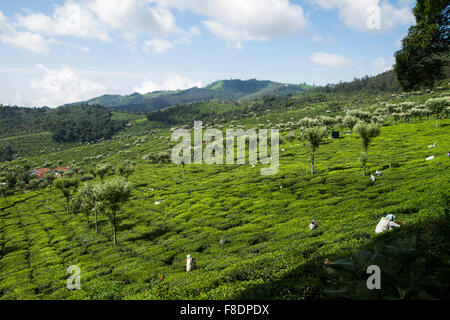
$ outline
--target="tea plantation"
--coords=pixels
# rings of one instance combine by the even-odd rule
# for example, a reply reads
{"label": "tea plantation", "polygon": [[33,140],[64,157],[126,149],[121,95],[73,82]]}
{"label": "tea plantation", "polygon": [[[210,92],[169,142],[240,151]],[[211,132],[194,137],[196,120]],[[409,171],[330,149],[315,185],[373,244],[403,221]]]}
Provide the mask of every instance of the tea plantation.
{"label": "tea plantation", "polygon": [[[281,128],[280,165],[277,176],[261,176],[260,165],[186,165],[183,173],[182,166],[150,160],[171,150],[171,127],[132,115],[131,126],[111,140],[88,144],[65,144],[44,154],[34,152],[17,160],[17,164],[29,163],[36,168],[47,162],[82,167],[109,162],[116,169],[125,158],[136,162],[136,170],[128,179],[132,186],[132,197],[118,213],[118,244],[113,246],[111,228],[105,217],[99,216],[99,235],[82,214],[67,214],[65,198],[59,190],[48,187],[11,193],[0,201],[0,299],[318,299],[351,298],[394,299],[411,298],[448,298],[450,278],[449,231],[450,149],[450,120],[440,120],[438,129],[435,120],[385,122],[380,135],[372,141],[368,154],[368,176],[363,176],[359,161],[362,145],[358,134],[348,135],[341,128],[341,139],[324,139],[315,156],[316,174],[312,175],[308,150],[298,138],[296,128]],[[308,112],[292,109],[235,119],[225,119],[220,126],[270,127],[281,119],[294,122],[306,116]],[[375,293],[367,291],[365,267],[376,261],[383,269],[383,290]],[[377,236],[374,232],[380,218],[391,213],[407,225]],[[81,290],[69,290],[66,285],[68,275],[66,269],[73,264],[81,269]],[[186,273],[185,258],[188,253],[197,260],[197,269]],[[318,222],[319,228],[312,231],[308,228],[311,218]],[[383,173],[375,181],[369,179],[376,169]],[[424,100],[429,97],[418,96],[411,99]],[[427,148],[435,142],[437,148]],[[312,105],[310,112],[318,113]],[[429,161],[424,160],[430,156],[436,157]],[[288,138],[288,130],[295,132]],[[112,173],[104,181],[114,178]]]}

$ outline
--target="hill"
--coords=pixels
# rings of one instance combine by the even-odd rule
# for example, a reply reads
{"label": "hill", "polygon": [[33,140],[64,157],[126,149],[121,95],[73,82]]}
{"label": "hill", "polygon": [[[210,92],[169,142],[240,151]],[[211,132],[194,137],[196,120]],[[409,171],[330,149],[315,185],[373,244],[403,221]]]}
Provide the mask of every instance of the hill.
{"label": "hill", "polygon": [[304,84],[295,85],[291,84],[286,84],[270,81],[261,81],[253,79],[249,80],[223,80],[214,82],[203,88],[193,88],[185,90],[175,91],[158,91],[145,94],[134,93],[128,96],[112,95],[106,95],[83,102],[76,103],[71,105],[77,105],[83,103],[96,104],[120,111],[129,112],[150,112],[164,109],[173,106],[183,106],[195,102],[207,102],[213,100],[217,102],[240,102],[246,100],[251,100],[260,99],[266,96],[288,97],[310,92],[327,93],[358,93],[372,94],[395,93],[402,92],[393,70],[374,76],[368,76],[348,82],[343,82],[320,87],[315,87]]}
{"label": "hill", "polygon": [[390,70],[372,77],[366,76],[360,79],[355,78],[353,81],[347,82],[341,82],[337,84],[330,84],[326,86],[318,88],[317,90],[323,92],[340,92],[344,93],[357,92],[369,92],[373,94],[376,94],[384,92],[401,92],[402,90],[400,85],[393,70]]}
{"label": "hill", "polygon": [[4,137],[30,133],[39,132],[45,129],[46,123],[45,119],[49,111],[49,108],[23,108],[15,106],[6,106],[0,105],[0,138]]}
{"label": "hill", "polygon": [[296,85],[290,84],[288,85],[270,81],[260,81],[254,79],[250,80],[224,80],[215,82],[203,88],[191,88],[186,90],[174,91],[158,91],[145,94],[134,93],[128,96],[112,95],[107,95],[92,99],[88,101],[79,103],[97,104],[120,111],[146,112],[165,108],[177,104],[184,104],[201,101],[209,100],[232,101],[243,99],[252,99],[268,95],[282,95],[295,94],[313,89],[312,87],[305,84]]}
{"label": "hill", "polygon": [[[187,165],[184,169],[158,156],[167,154],[174,145],[170,140],[172,127],[138,116],[128,120],[132,123],[109,140],[81,144],[4,163],[0,170],[41,167],[51,164],[73,167],[73,176],[83,185],[89,181],[100,184],[100,178],[90,174],[90,169],[110,164],[113,169],[105,178],[106,183],[118,175],[118,168],[126,160],[136,161],[136,170],[128,179],[133,189],[131,199],[118,214],[118,246],[112,244],[111,228],[104,215],[99,217],[99,235],[95,233],[92,220],[88,223],[85,214],[66,214],[66,201],[62,193],[44,182],[21,183],[0,201],[0,299],[331,299],[340,294],[351,298],[394,299],[429,297],[449,298],[449,180],[449,120],[441,120],[437,130],[434,119],[410,116],[405,124],[393,115],[386,118],[381,129],[381,135],[374,140],[369,151],[368,171],[382,170],[382,175],[374,181],[362,176],[358,158],[362,149],[361,138],[355,133],[352,138],[344,133],[347,129],[338,124],[330,128],[341,132],[341,139],[324,141],[316,153],[316,174],[311,176],[309,152],[299,139],[300,124],[304,118],[325,115],[336,117],[344,116],[348,109],[360,108],[373,114],[381,106],[409,101],[421,106],[428,98],[450,94],[442,92],[374,96],[336,93],[308,93],[303,97],[309,106],[293,104],[231,117],[213,119],[210,127],[281,128],[280,169],[276,176],[260,176],[261,165]],[[384,272],[382,290],[368,291],[365,286],[367,278],[366,266],[378,264]],[[379,235],[374,234],[375,227],[382,216],[392,213],[407,226]],[[66,268],[73,264],[81,269],[81,290],[68,290]],[[188,253],[197,259],[197,269],[188,274],[185,269],[185,258]],[[319,229],[312,231],[307,227],[311,218],[319,222]],[[128,119],[125,114],[115,114],[118,119]],[[427,148],[436,141],[437,148]],[[424,161],[432,154],[436,159]],[[337,277],[332,271],[344,272]],[[266,98],[269,104],[278,101]]]}
{"label": "hill", "polygon": [[110,110],[96,105],[79,105],[81,106],[61,107],[56,109],[42,108],[25,108],[5,106],[0,106],[0,162],[9,161],[22,156],[40,154],[70,146],[77,142],[90,142],[109,138],[118,131],[122,130],[129,119],[133,119],[133,115],[114,113]]}

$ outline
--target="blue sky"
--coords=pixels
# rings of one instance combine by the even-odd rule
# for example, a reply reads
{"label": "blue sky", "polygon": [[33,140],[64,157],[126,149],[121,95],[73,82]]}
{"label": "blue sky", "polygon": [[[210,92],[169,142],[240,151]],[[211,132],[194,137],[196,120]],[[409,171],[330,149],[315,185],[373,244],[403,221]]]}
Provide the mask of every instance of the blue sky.
{"label": "blue sky", "polygon": [[390,68],[393,63],[393,53],[400,48],[400,41],[414,21],[411,11],[416,1],[406,0],[160,0],[81,0],[77,1],[57,0],[0,1],[0,103],[27,106],[56,106],[66,103],[89,99],[104,94],[130,94],[136,91],[142,93],[157,90],[183,89],[194,86],[203,86],[220,79],[248,79],[252,78],[290,83],[327,84],[380,73]]}

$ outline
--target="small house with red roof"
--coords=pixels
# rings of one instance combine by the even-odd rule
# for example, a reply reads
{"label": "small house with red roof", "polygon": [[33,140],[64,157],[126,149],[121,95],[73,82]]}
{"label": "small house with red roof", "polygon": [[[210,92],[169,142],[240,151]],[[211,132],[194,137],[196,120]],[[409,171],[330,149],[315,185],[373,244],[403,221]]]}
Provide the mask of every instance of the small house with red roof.
{"label": "small house with red roof", "polygon": [[45,176],[47,174],[52,172],[52,170],[47,168],[40,168],[32,171],[32,174],[37,175],[35,176],[39,179],[43,179]]}
{"label": "small house with red roof", "polygon": [[44,179],[46,175],[51,173],[55,175],[56,177],[60,177],[62,172],[66,172],[70,170],[70,168],[66,167],[56,167],[58,168],[51,169],[45,168],[41,168],[33,170],[31,173],[37,177],[37,179]]}
{"label": "small house with red roof", "polygon": [[70,168],[66,167],[58,167],[54,169],[53,170],[54,174],[57,176],[61,176],[62,171],[63,172],[66,172],[70,170]]}

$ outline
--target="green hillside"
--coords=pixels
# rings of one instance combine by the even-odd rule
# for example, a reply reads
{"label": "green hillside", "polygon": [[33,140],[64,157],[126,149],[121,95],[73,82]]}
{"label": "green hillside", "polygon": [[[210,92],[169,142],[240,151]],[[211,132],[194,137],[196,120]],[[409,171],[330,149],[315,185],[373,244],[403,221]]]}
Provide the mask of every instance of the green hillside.
{"label": "green hillside", "polygon": [[4,106],[0,104],[0,138],[22,134],[39,132],[45,129],[46,124],[45,120],[49,111],[49,108],[22,108],[15,106]]}
{"label": "green hillside", "polygon": [[312,87],[305,84],[297,85],[287,85],[270,81],[260,81],[254,79],[250,80],[227,80],[217,81],[203,88],[191,88],[186,90],[174,91],[159,91],[143,94],[136,93],[127,96],[113,95],[107,95],[92,99],[86,102],[90,104],[96,104],[122,111],[129,111],[146,112],[165,108],[177,104],[184,104],[201,101],[209,100],[232,101],[240,99],[252,99],[268,95],[284,95],[297,93],[310,90]]}
{"label": "green hillside", "polygon": [[[421,115],[409,112],[405,119],[395,111],[380,120],[381,111],[408,101],[419,107],[431,98],[449,97],[450,90],[444,89],[439,91],[404,94],[334,93],[315,92],[292,97],[274,97],[239,103],[215,103],[193,105],[205,127],[224,129],[232,127],[255,128],[280,128],[280,170],[275,176],[261,176],[260,165],[190,165],[176,166],[166,157],[174,145],[170,140],[172,130],[188,123],[174,119],[172,124],[116,113],[113,118],[130,121],[131,125],[108,140],[79,144],[43,154],[28,154],[13,162],[5,162],[0,168],[3,173],[13,169],[43,167],[47,162],[77,168],[69,174],[80,181],[80,187],[89,181],[100,184],[100,178],[92,175],[89,169],[108,164],[114,169],[105,177],[105,183],[119,175],[119,167],[127,160],[136,162],[136,169],[128,180],[132,187],[131,198],[118,213],[118,246],[113,246],[111,228],[103,214],[99,218],[99,235],[95,233],[92,215],[89,224],[83,214],[66,214],[66,201],[60,191],[41,182],[23,183],[8,191],[0,203],[0,299],[329,299],[346,297],[379,299],[448,298],[450,269],[449,240],[449,181],[450,121],[440,118],[438,129],[433,114]],[[375,138],[368,151],[368,172],[380,170],[383,174],[374,181],[363,175],[359,158],[362,150],[361,137],[355,132],[352,137],[344,133],[349,130],[338,121],[328,129],[340,131],[342,138],[323,141],[315,155],[316,174],[312,176],[309,151],[299,138],[307,118],[342,117],[355,108],[370,115],[368,122],[381,123],[381,134]],[[386,277],[382,290],[369,292],[365,287],[366,267],[372,264],[380,265]],[[374,235],[375,227],[382,216],[395,213],[398,220],[407,221],[406,226],[380,235]],[[76,264],[81,270],[81,290],[68,290],[66,268]],[[185,271],[185,256],[190,253],[197,260],[197,268],[191,272]],[[319,222],[319,229],[311,231],[308,227],[311,218]],[[427,148],[435,142],[437,148]]]}

